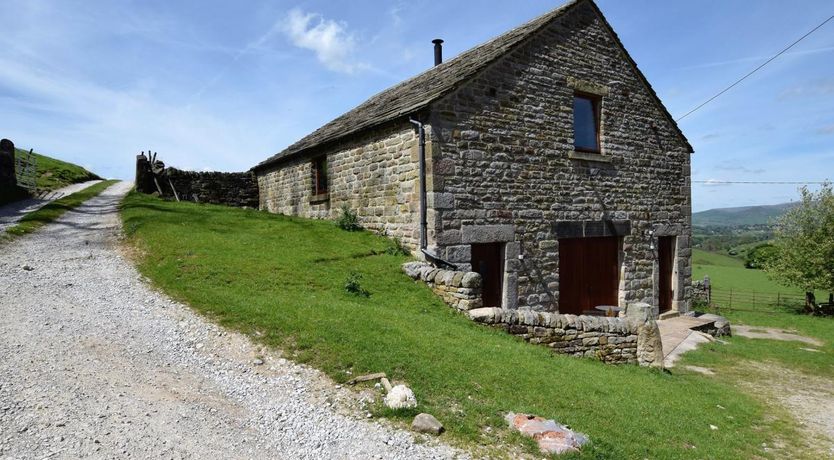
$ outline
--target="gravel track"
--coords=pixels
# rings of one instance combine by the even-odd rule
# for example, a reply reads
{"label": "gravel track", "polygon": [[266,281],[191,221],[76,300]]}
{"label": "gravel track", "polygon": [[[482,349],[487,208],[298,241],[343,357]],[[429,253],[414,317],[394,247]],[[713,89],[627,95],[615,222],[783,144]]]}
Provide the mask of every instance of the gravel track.
{"label": "gravel track", "polygon": [[0,248],[0,458],[148,458],[451,458],[465,456],[447,446],[394,428],[384,422],[367,420],[357,394],[334,384],[320,372],[267,353],[241,335],[224,330],[151,289],[119,250],[120,225],[116,206],[132,184],[120,182],[52,224]]}
{"label": "gravel track", "polygon": [[23,217],[27,214],[41,208],[50,202],[84,189],[102,181],[98,180],[94,180],[81,183],[72,184],[62,188],[44,194],[36,198],[30,198],[0,206],[0,233],[13,226]]}

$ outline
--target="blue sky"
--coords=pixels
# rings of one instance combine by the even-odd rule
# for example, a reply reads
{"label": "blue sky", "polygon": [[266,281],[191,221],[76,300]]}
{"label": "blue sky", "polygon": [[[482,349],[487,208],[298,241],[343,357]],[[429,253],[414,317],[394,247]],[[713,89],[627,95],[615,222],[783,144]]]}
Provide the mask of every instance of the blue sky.
{"label": "blue sky", "polygon": [[[559,5],[561,1],[430,1],[350,2],[253,0],[238,2],[205,0],[199,2],[137,1],[4,0],[0,5],[4,33],[0,34],[0,137],[9,137],[18,145],[81,164],[105,176],[131,178],[134,154],[151,148],[170,165],[196,170],[245,170],[379,91],[426,69],[433,61],[431,38],[445,38],[444,56],[451,57]],[[818,181],[834,177],[834,20],[735,89],[680,122],[694,149],[693,180]],[[598,4],[673,116],[681,116],[834,13],[831,0],[805,0],[789,3],[782,0],[669,2],[661,0],[600,0]],[[756,185],[693,185],[694,209],[782,202],[797,198],[796,186]]]}

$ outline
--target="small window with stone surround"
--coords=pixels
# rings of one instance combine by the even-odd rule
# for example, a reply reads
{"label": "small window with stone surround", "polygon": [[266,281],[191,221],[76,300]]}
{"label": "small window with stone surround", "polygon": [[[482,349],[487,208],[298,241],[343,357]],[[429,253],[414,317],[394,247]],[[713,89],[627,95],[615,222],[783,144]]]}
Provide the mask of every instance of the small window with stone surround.
{"label": "small window with stone surround", "polygon": [[601,97],[584,93],[576,93],[574,96],[574,140],[575,150],[581,152],[594,153],[601,154],[600,143],[600,117]]}
{"label": "small window with stone surround", "polygon": [[319,201],[326,200],[328,196],[327,159],[326,156],[316,158],[312,160],[312,201]]}

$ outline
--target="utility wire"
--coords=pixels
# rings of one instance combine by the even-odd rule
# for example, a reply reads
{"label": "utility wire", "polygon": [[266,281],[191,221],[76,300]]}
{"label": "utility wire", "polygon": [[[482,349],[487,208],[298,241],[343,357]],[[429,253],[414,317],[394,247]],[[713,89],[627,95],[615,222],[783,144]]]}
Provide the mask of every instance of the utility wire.
{"label": "utility wire", "polygon": [[732,181],[710,180],[692,180],[691,183],[724,185],[727,184],[765,184],[788,185],[822,185],[828,183],[824,181]]}
{"label": "utility wire", "polygon": [[834,15],[832,15],[801,37],[789,45],[781,51],[751,71],[718,93],[674,121],[680,121],[701,108],[711,102],[731,89],[749,77],[786,52],[834,18]]}

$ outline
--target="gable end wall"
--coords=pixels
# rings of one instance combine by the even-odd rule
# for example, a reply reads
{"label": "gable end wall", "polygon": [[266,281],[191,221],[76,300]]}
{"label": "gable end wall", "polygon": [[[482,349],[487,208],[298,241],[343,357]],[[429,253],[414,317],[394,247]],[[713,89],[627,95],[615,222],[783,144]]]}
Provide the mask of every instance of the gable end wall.
{"label": "gable end wall", "polygon": [[[620,257],[619,303],[646,302],[657,306],[657,256],[647,232],[677,236],[674,309],[687,312],[690,298],[690,242],[691,226],[690,155],[684,142],[621,52],[593,8],[584,2],[456,91],[433,105],[431,115],[433,154],[431,189],[434,195],[447,197],[454,206],[434,210],[435,226],[429,242],[440,256],[469,269],[470,247],[465,235],[484,229],[501,228],[499,241],[506,242],[505,282],[505,307],[529,307],[540,310],[559,311],[559,242],[555,229],[558,222],[627,221],[631,227],[623,239]],[[573,159],[573,95],[578,89],[602,95],[602,146],[605,162]]]}

